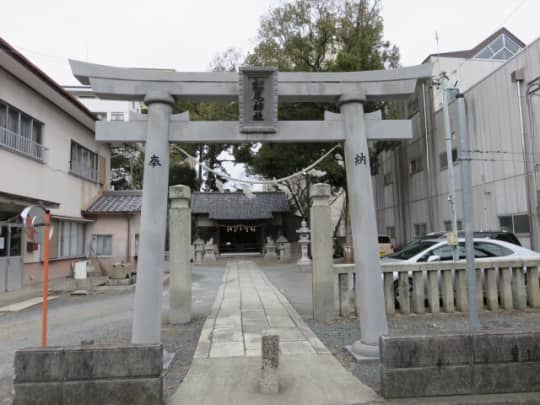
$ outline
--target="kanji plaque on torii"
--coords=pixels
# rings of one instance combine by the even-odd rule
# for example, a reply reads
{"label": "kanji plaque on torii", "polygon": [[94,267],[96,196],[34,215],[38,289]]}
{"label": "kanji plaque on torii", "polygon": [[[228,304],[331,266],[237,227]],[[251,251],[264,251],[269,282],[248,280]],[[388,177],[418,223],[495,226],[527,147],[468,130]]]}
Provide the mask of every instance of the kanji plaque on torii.
{"label": "kanji plaque on torii", "polygon": [[[162,285],[161,274],[164,258],[169,160],[169,142],[224,143],[263,142],[344,142],[345,158],[354,249],[356,253],[355,266],[360,319],[361,339],[353,344],[352,351],[356,356],[377,357],[379,336],[387,332],[387,323],[379,258],[378,238],[367,142],[371,139],[411,139],[412,125],[410,120],[382,120],[364,113],[365,101],[408,97],[414,93],[418,80],[431,78],[431,68],[429,64],[392,70],[325,73],[279,72],[272,68],[242,68],[239,73],[229,72],[185,73],[161,70],[117,68],[70,60],[74,75],[84,84],[89,84],[97,96],[105,99],[128,100],[143,100],[148,106],[148,115],[129,122],[96,122],[96,139],[105,142],[146,142],[146,146],[137,283],[135,296],[132,343],[156,343],[160,341]],[[240,122],[191,122],[188,114],[171,115],[174,99],[197,101],[241,100]],[[277,121],[277,102],[338,102],[340,114],[326,113],[324,121]]]}

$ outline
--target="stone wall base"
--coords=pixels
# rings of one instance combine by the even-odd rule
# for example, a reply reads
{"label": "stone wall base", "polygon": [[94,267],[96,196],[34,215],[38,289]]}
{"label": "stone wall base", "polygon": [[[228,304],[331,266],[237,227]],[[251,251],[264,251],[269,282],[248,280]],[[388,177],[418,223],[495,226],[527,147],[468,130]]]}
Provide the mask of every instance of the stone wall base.
{"label": "stone wall base", "polygon": [[162,405],[162,345],[131,345],[123,347],[55,347],[22,349],[15,353],[15,392],[14,405],[34,404],[51,405],[77,404],[81,405],[102,404],[129,405]]}

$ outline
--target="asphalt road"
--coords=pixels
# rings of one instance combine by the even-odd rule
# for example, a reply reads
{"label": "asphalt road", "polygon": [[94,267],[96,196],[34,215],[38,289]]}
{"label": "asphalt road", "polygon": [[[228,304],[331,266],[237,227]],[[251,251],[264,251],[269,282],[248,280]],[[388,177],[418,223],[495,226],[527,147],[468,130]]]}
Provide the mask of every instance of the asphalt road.
{"label": "asphalt road", "polygon": [[[49,303],[48,346],[77,345],[83,340],[109,344],[128,343],[130,336],[134,290],[124,292],[107,293],[85,296],[77,296],[63,295]],[[0,312],[0,405],[8,404],[11,400],[14,352],[19,348],[39,346],[41,337],[41,304],[13,313]],[[222,276],[223,268],[204,268],[198,267],[193,269],[193,291],[192,314],[195,319],[205,318],[211,307]],[[164,292],[162,320],[164,319],[168,308],[168,288],[164,287]]]}

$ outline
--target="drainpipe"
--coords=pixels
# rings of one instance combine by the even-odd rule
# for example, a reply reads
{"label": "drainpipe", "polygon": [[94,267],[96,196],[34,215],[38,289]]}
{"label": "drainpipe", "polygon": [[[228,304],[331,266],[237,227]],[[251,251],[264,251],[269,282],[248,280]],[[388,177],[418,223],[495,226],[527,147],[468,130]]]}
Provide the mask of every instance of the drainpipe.
{"label": "drainpipe", "polygon": [[529,178],[528,156],[526,142],[526,136],[524,122],[521,89],[521,83],[525,80],[523,68],[511,72],[511,81],[516,84],[516,86],[518,101],[519,117],[521,137],[524,171],[524,175],[527,198],[527,208],[530,232],[530,245],[533,250],[535,247],[536,236],[533,230],[533,213],[531,201],[531,188]]}
{"label": "drainpipe", "polygon": [[130,243],[131,239],[130,238],[131,230],[130,219],[130,215],[127,213],[125,213],[127,222],[127,234],[126,253],[126,262],[129,263],[131,258],[131,248]]}
{"label": "drainpipe", "polygon": [[424,129],[425,143],[426,163],[427,185],[428,208],[429,222],[429,227],[430,231],[435,231],[434,226],[433,204],[432,197],[432,183],[431,160],[428,124],[426,101],[425,83],[422,83],[422,99],[423,107]]}
{"label": "drainpipe", "polygon": [[537,96],[540,89],[540,77],[536,77],[536,78],[529,82],[527,86],[527,95],[526,100],[528,115],[528,121],[530,132],[531,145],[533,160],[533,180],[535,195],[535,204],[536,208],[537,218],[536,224],[540,225],[540,220],[538,202],[538,194],[537,187],[538,189],[537,168],[536,158],[537,156],[537,150],[535,138],[536,138],[535,123],[534,117],[532,111],[532,96]]}

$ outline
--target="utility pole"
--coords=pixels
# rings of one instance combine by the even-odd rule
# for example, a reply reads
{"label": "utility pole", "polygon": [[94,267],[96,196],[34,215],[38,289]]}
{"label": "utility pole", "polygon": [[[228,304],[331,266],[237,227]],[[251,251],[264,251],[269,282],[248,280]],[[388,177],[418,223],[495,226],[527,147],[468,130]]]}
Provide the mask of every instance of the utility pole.
{"label": "utility pole", "polygon": [[480,326],[478,315],[476,296],[476,280],[474,254],[473,225],[474,225],[473,194],[471,176],[471,161],[470,154],[469,137],[466,118],[465,102],[463,94],[457,94],[456,99],[458,124],[460,143],[460,161],[462,188],[463,215],[465,234],[466,266],[466,271],[468,283],[468,302],[469,328],[472,333],[476,332]]}
{"label": "utility pole", "polygon": [[456,202],[455,182],[452,149],[452,143],[450,122],[448,104],[448,91],[452,91],[447,86],[448,78],[445,72],[440,73],[440,86],[442,97],[445,138],[447,161],[448,189],[449,193],[449,199],[451,214],[451,220],[452,228],[451,233],[448,237],[448,243],[453,247],[453,259],[458,260],[457,225]]}

